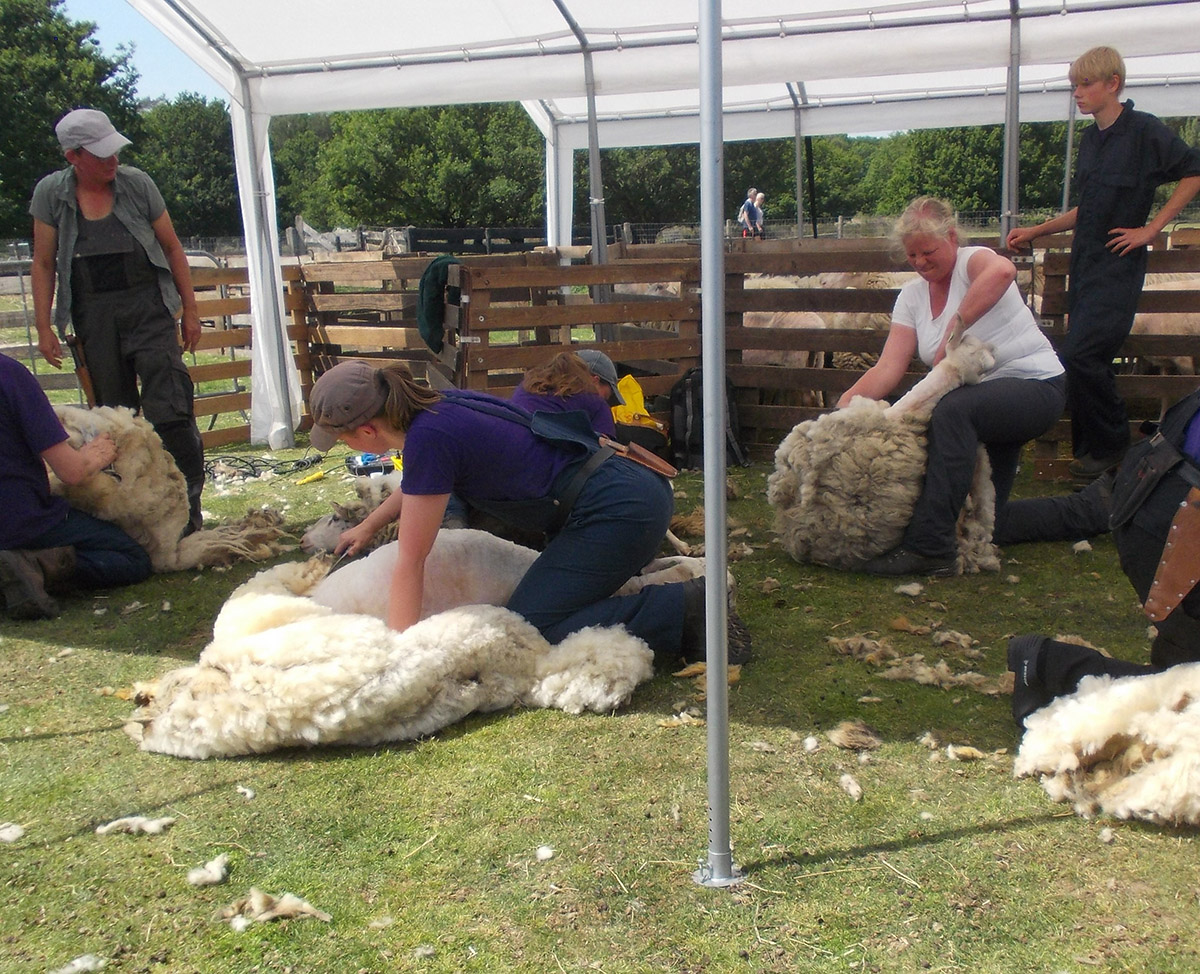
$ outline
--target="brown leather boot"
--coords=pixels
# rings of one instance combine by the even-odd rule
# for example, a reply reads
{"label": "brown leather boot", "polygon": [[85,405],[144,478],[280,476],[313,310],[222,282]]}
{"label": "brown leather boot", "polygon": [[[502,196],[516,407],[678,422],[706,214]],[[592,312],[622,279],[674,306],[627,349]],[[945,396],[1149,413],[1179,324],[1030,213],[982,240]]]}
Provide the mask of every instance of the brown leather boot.
{"label": "brown leather boot", "polygon": [[76,565],[76,552],[74,547],[66,546],[62,547],[39,549],[30,549],[26,552],[33,557],[41,568],[44,586],[47,592],[53,594],[61,594],[71,589]]}
{"label": "brown leather boot", "polygon": [[44,575],[41,565],[32,552],[24,550],[0,550],[0,588],[3,592],[7,613],[12,619],[31,619],[52,618],[58,615],[59,611],[57,604],[46,592]]}

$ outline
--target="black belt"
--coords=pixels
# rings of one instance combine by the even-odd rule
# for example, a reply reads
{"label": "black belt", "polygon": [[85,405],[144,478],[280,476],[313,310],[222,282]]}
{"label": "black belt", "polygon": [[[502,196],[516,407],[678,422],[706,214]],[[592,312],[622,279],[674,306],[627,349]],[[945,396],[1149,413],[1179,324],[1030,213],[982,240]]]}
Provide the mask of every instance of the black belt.
{"label": "black belt", "polygon": [[578,469],[561,493],[554,501],[556,511],[547,533],[556,534],[565,523],[579,495],[590,476],[599,468],[601,464],[617,452],[611,447],[601,447],[589,457],[587,461]]}

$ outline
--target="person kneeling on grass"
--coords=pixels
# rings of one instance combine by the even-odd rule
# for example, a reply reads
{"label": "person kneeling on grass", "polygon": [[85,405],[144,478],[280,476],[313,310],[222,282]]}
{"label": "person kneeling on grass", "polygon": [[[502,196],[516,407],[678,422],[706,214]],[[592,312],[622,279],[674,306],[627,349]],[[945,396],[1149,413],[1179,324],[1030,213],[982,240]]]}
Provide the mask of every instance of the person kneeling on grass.
{"label": "person kneeling on grass", "polygon": [[[495,396],[463,390],[439,392],[417,384],[402,364],[379,368],[358,360],[338,364],[317,379],[309,399],[312,446],[325,453],[339,440],[364,453],[403,450],[403,484],[360,524],[342,533],[336,550],[357,553],[389,520],[398,520],[396,568],[390,582],[387,624],[400,632],[419,620],[426,564],[451,494],[511,525],[541,529],[549,540],[509,599],[507,608],[526,618],[552,644],[588,626],[622,626],[648,644],[660,664],[704,659],[706,647],[704,578],[646,587],[635,595],[615,596],[615,592],[659,553],[673,509],[673,493],[667,477],[602,446],[583,412],[529,412]],[[727,618],[728,662],[743,663],[750,657],[750,636],[732,610]]]}
{"label": "person kneeling on grass", "polygon": [[[1175,405],[1165,414],[1156,435],[1134,446],[1123,459],[1111,488],[1110,521],[1123,571],[1133,585],[1157,631],[1151,647],[1149,665],[1113,659],[1086,647],[1060,642],[1041,635],[1021,635],[1009,641],[1008,667],[1014,674],[1013,717],[1022,728],[1027,717],[1056,698],[1074,692],[1085,675],[1131,676],[1155,673],[1177,664],[1200,661],[1200,408],[1199,389]],[[1064,519],[1056,513],[1031,520],[1048,533],[1055,532]],[[1047,498],[1048,507],[1082,506],[1071,499]],[[1089,520],[1072,517],[1065,519],[1076,525]]]}
{"label": "person kneeling on grass", "polygon": [[106,433],[76,449],[68,441],[67,433],[34,376],[20,362],[0,353],[0,512],[0,584],[7,614],[14,619],[50,618],[58,614],[58,607],[51,595],[75,587],[87,589],[138,583],[152,574],[151,560],[147,552],[119,527],[71,507],[65,499],[51,494],[46,464],[68,485],[78,484],[99,473],[116,458],[116,446]]}

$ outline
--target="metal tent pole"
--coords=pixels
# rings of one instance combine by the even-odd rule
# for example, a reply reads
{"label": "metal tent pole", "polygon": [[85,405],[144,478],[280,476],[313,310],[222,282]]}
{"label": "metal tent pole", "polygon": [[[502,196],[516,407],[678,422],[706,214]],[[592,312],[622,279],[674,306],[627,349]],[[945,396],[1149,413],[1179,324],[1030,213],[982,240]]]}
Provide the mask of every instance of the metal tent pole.
{"label": "metal tent pole", "polygon": [[709,817],[709,846],[707,859],[692,876],[700,886],[729,887],[741,880],[741,873],[732,860],[729,830],[728,682],[726,678],[727,638],[727,590],[725,399],[723,175],[722,69],[721,54],[721,0],[701,0],[699,14],[700,78],[700,131],[702,342],[706,564],[707,750]]}

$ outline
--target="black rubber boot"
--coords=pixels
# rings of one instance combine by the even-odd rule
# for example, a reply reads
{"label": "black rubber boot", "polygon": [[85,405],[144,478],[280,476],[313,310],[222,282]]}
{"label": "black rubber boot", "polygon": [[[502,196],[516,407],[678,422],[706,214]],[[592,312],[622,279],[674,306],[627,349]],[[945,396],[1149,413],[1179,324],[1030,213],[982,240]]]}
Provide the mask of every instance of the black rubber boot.
{"label": "black rubber boot", "polygon": [[1014,684],[1012,700],[1012,714],[1019,728],[1024,729],[1026,718],[1049,703],[1055,697],[1043,684],[1039,668],[1043,648],[1048,638],[1038,635],[1024,635],[1010,639],[1007,650],[1008,669],[1014,673]]}
{"label": "black rubber boot", "polygon": [[[705,578],[699,577],[684,582],[684,620],[681,644],[681,652],[686,662],[701,662],[706,660],[706,633]],[[730,665],[739,665],[748,662],[751,656],[751,635],[733,608],[729,607],[727,611],[727,660]]]}
{"label": "black rubber boot", "polygon": [[166,423],[154,428],[164,447],[173,458],[186,481],[189,506],[189,522],[184,534],[190,534],[202,527],[201,496],[205,480],[205,470],[203,444],[195,421]]}

